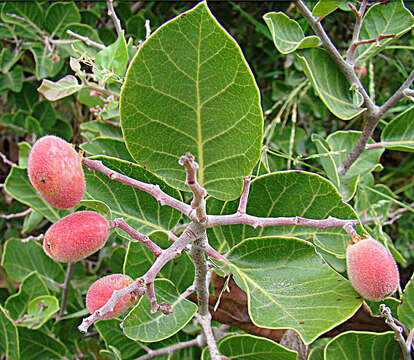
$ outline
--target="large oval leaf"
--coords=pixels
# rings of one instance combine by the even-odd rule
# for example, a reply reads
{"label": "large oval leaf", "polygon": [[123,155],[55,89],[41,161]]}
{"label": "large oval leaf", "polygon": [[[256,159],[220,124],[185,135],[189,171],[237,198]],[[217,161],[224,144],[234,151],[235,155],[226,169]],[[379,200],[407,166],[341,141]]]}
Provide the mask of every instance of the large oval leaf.
{"label": "large oval leaf", "polygon": [[351,85],[340,70],[335,62],[325,50],[315,48],[313,49],[307,49],[298,51],[297,55],[299,60],[306,75],[312,83],[320,98],[332,113],[339,118],[345,120],[349,120],[362,113],[365,109],[361,107],[363,103],[363,99],[361,94],[350,90]]}
{"label": "large oval leaf", "polygon": [[402,299],[401,305],[399,305],[398,310],[398,317],[401,322],[409,329],[414,329],[414,283],[413,279],[414,277],[414,273],[410,280],[405,287],[404,292]]}
{"label": "large oval leaf", "polygon": [[210,12],[204,1],[192,9],[160,27],[141,47],[129,68],[121,96],[120,110],[122,127],[128,149],[135,160],[164,178],[168,183],[186,191],[184,168],[178,164],[179,157],[187,152],[194,154],[199,165],[198,179],[211,195],[224,200],[237,198],[242,190],[242,177],[248,175],[259,158],[263,123],[259,92],[252,74],[237,44],[219,24]]}
{"label": "large oval leaf", "polygon": [[170,304],[173,311],[171,314],[165,315],[159,311],[153,314],[150,313],[151,306],[147,296],[142,296],[139,302],[127,316],[122,323],[124,332],[126,336],[132,339],[147,342],[157,342],[173,335],[183,328],[191,319],[197,311],[197,305],[190,301],[180,296],[172,283],[166,280],[154,280],[154,287],[158,303],[163,302]]}
{"label": "large oval leaf", "polygon": [[399,345],[394,338],[394,333],[390,332],[384,333],[360,332],[354,331],[350,331],[337,336],[329,342],[325,348],[324,355],[324,360],[352,360],[356,359],[373,360],[381,360],[400,359],[401,349]]}
{"label": "large oval leaf", "polygon": [[393,150],[398,150],[403,151],[414,152],[414,105],[392,120],[384,129],[381,134],[381,141],[387,143],[386,147]]}
{"label": "large oval leaf", "polygon": [[311,343],[315,338],[351,317],[362,303],[362,299],[355,291],[349,281],[345,279],[330,268],[315,251],[314,247],[310,243],[296,238],[278,237],[265,237],[245,240],[230,251],[228,259],[231,263],[231,270],[239,275],[234,277],[237,284],[246,290],[248,297],[248,308],[251,319],[257,326],[274,329],[283,328],[290,328],[296,330],[307,344]]}
{"label": "large oval leaf", "polygon": [[[236,335],[231,335],[222,339],[217,345],[220,354],[230,359],[257,360],[266,360],[270,359],[285,360],[297,360],[297,353],[284,347],[273,341],[265,338],[244,334]],[[202,356],[202,360],[210,360],[211,358],[207,346],[203,351]]]}

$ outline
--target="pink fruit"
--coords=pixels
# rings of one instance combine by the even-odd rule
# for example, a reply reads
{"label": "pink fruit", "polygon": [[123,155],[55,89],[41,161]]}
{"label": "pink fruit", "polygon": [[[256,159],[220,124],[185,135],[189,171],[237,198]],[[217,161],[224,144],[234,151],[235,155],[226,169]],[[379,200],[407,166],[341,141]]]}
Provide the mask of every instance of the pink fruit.
{"label": "pink fruit", "polygon": [[346,253],[347,257],[347,270],[349,279],[357,292],[366,299],[374,301],[381,301],[395,292],[399,284],[399,272],[396,264],[390,252],[379,242],[371,238],[363,239],[352,245],[348,245]]}
{"label": "pink fruit", "polygon": [[81,158],[69,143],[55,136],[46,136],[41,138],[35,143],[30,152],[28,160],[28,174],[32,184],[46,202],[57,208],[66,209],[71,208],[78,204],[82,198],[85,190],[85,180],[81,162]]}
{"label": "pink fruit", "polygon": [[[133,281],[129,276],[121,274],[113,274],[104,277],[94,282],[89,289],[86,298],[86,305],[91,314],[92,313],[104,306],[110,298],[115,290],[119,290],[130,285]],[[109,319],[118,316],[124,312],[137,300],[135,295],[131,294],[128,294],[118,301],[113,310],[104,315],[101,319]]]}
{"label": "pink fruit", "polygon": [[89,211],[80,211],[67,216],[61,219],[49,228],[44,237],[43,248],[47,255],[56,261],[63,262],[73,262],[85,258],[103,247],[107,239],[109,231],[108,222],[104,217],[97,213]]}

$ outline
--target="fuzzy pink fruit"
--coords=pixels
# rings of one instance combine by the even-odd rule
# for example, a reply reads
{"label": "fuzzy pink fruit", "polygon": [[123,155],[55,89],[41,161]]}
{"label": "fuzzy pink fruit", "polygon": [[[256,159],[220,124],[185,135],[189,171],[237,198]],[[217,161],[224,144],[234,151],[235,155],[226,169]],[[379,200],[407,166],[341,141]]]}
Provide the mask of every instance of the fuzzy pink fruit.
{"label": "fuzzy pink fruit", "polygon": [[85,187],[85,180],[81,162],[81,158],[69,143],[55,136],[46,136],[41,138],[35,143],[30,152],[28,160],[28,174],[32,184],[42,197],[46,201],[53,206],[62,209],[66,209],[71,208],[78,204],[84,195]]}
{"label": "fuzzy pink fruit", "polygon": [[[104,306],[110,298],[115,290],[119,290],[130,285],[133,281],[129,276],[121,274],[113,274],[104,277],[94,282],[88,290],[86,298],[86,305],[90,313],[92,313]],[[118,301],[113,310],[104,315],[101,319],[109,319],[118,316],[124,312],[137,300],[135,296],[131,294],[128,294]]]}
{"label": "fuzzy pink fruit", "polygon": [[78,261],[90,255],[103,247],[107,239],[109,231],[108,222],[104,217],[97,213],[89,211],[80,211],[67,216],[61,219],[49,228],[44,237],[43,248],[47,255],[56,261],[63,262],[71,262]]}
{"label": "fuzzy pink fruit", "polygon": [[399,285],[399,272],[396,264],[390,252],[379,242],[371,238],[363,239],[352,245],[348,245],[346,253],[347,257],[347,270],[349,279],[357,292],[366,299],[373,301],[381,301],[394,293]]}

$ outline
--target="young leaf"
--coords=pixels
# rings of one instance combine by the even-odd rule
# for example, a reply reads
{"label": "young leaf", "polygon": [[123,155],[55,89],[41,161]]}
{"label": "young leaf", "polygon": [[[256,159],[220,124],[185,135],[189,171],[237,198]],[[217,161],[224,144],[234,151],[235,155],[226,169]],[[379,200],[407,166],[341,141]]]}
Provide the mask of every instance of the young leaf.
{"label": "young leaf", "polygon": [[37,272],[33,272],[26,276],[23,280],[20,286],[19,292],[9,297],[5,303],[5,307],[8,311],[12,319],[17,320],[21,318],[26,313],[28,308],[28,304],[34,299],[40,296],[49,295],[49,291],[47,287],[42,279]]}
{"label": "young leaf", "polygon": [[[279,360],[297,360],[297,353],[291,350],[285,348],[274,341],[261,337],[245,334],[238,334],[234,335],[231,335],[220,340],[217,345],[221,355],[231,359],[256,360],[278,359]],[[210,360],[211,358],[207,346],[203,351],[202,356],[202,360]]]}
{"label": "young leaf", "polygon": [[325,348],[324,355],[324,359],[329,360],[352,360],[356,359],[373,360],[381,360],[400,359],[401,351],[400,345],[394,340],[394,333],[390,332],[382,333],[349,331],[338,335],[329,342]]}
{"label": "young leaf", "polygon": [[172,313],[167,315],[163,314],[159,311],[153,314],[150,313],[151,306],[147,296],[142,296],[138,304],[127,316],[122,323],[125,335],[131,339],[146,342],[158,342],[171,336],[183,328],[191,319],[197,311],[197,307],[193,302],[181,297],[171,282],[166,280],[154,280],[154,287],[158,302],[166,302],[171,305]]}
{"label": "young leaf", "polygon": [[362,299],[355,291],[349,281],[345,279],[330,268],[315,251],[314,247],[308,242],[296,238],[280,237],[262,237],[245,240],[231,250],[227,257],[231,264],[230,269],[241,277],[235,277],[236,283],[240,284],[240,278],[244,282],[240,285],[247,291],[249,314],[255,325],[271,329],[290,328],[297,331],[306,344],[311,343],[315,338],[351,317],[362,304]]}
{"label": "young leaf", "polygon": [[35,59],[36,65],[35,69],[35,73],[37,80],[41,80],[47,77],[54,77],[62,68],[65,63],[57,58],[53,58],[58,55],[53,53],[47,48],[48,47],[39,44],[35,44],[29,48],[33,55]]}
{"label": "young leaf", "polygon": [[258,88],[238,45],[218,23],[204,1],[197,6],[163,25],[143,44],[129,67],[121,95],[121,122],[128,150],[136,161],[162,177],[170,184],[182,190],[186,190],[184,168],[177,163],[181,155],[191,151],[199,165],[198,181],[211,195],[221,199],[233,199],[240,195],[244,176],[248,175],[260,156],[263,121]]}
{"label": "young leaf", "polygon": [[38,329],[44,325],[54,314],[58,312],[60,307],[59,302],[57,298],[53,296],[45,295],[47,296],[40,296],[33,299],[28,303],[27,310],[27,318],[20,324],[34,330]]}
{"label": "young leaf", "polygon": [[414,106],[412,106],[389,122],[383,130],[381,134],[381,141],[387,143],[386,148],[393,150],[412,152],[414,151]]}
{"label": "young leaf", "polygon": [[264,15],[263,18],[268,26],[273,38],[273,41],[278,51],[284,54],[288,54],[298,49],[317,47],[320,41],[317,36],[309,36],[305,37],[302,29],[298,23],[290,18],[282,12],[272,12]]}
{"label": "young leaf", "polygon": [[365,109],[361,107],[363,103],[362,95],[358,92],[351,92],[349,83],[334,61],[325,50],[316,48],[312,49],[307,49],[298,51],[297,55],[300,62],[306,75],[311,82],[323,102],[333,114],[343,120],[348,120],[353,118],[362,113]]}
{"label": "young leaf", "polygon": [[45,79],[43,80],[41,86],[37,89],[44,97],[50,101],[55,101],[73,94],[79,91],[82,87],[82,85],[79,85],[77,79],[72,75],[66,75],[65,77],[55,82]]}
{"label": "young leaf", "polygon": [[95,75],[100,79],[104,79],[106,75],[112,73],[120,78],[124,76],[126,68],[128,61],[128,56],[124,32],[122,32],[119,36],[116,42],[102,50],[96,55],[95,62],[97,66],[94,70]]}
{"label": "young leaf", "polygon": [[12,320],[0,304],[0,326],[2,329],[2,335],[0,338],[0,353],[5,355],[7,359],[20,359],[20,354],[18,333],[16,325],[14,324]]}

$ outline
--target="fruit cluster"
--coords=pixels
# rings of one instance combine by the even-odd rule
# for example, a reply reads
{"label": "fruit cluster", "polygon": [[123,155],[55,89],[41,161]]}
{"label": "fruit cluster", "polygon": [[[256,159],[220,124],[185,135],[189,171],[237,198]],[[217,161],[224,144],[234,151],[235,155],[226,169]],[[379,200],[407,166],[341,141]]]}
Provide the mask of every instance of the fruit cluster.
{"label": "fruit cluster", "polygon": [[[84,195],[85,189],[85,179],[82,164],[82,158],[69,143],[56,136],[46,136],[41,138],[33,145],[28,158],[28,173],[31,183],[44,200],[54,207],[62,209],[69,209],[79,204]],[[43,248],[46,254],[55,261],[62,262],[76,262],[89,256],[102,248],[106,243],[110,230],[108,222],[102,215],[91,211],[78,211],[61,219],[49,228],[44,237]],[[113,292],[131,284],[133,280],[128,276],[120,274],[113,274],[100,279],[93,283],[88,292],[86,299],[87,308],[92,312],[103,306],[109,299]],[[127,295],[116,304],[114,310],[102,317],[108,319],[119,315],[125,311],[135,299],[132,295]]]}

